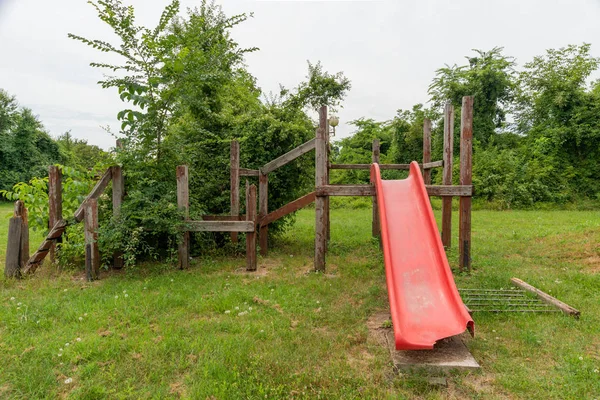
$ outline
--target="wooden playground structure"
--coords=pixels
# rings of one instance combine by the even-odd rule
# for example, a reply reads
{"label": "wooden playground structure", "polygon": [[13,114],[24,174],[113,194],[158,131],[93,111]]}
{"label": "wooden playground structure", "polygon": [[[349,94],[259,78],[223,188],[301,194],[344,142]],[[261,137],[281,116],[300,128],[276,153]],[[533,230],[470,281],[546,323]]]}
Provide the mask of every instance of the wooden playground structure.
{"label": "wooden playground structure", "polygon": [[[326,267],[326,256],[330,232],[330,196],[371,196],[373,200],[372,233],[375,237],[381,236],[375,191],[373,185],[331,185],[329,181],[330,170],[368,170],[372,164],[332,164],[329,159],[330,147],[330,132],[327,107],[319,108],[319,124],[316,130],[316,137],[273,160],[256,170],[240,167],[240,147],[238,141],[232,141],[230,148],[230,215],[204,215],[201,221],[189,220],[189,171],[186,165],[178,166],[176,171],[178,208],[184,213],[184,230],[178,249],[178,264],[183,270],[189,266],[190,232],[230,232],[233,241],[237,242],[239,233],[246,233],[246,269],[253,272],[257,267],[256,245],[257,237],[261,255],[266,256],[268,252],[268,228],[269,224],[314,202],[316,215],[314,269],[323,272]],[[47,255],[54,261],[56,245],[70,223],[84,222],[86,274],[88,280],[98,279],[100,260],[97,240],[98,220],[98,199],[112,181],[113,214],[118,214],[125,194],[125,188],[122,168],[118,165],[108,168],[74,214],[74,221],[67,222],[62,215],[62,178],[59,168],[52,165],[49,169],[49,234],[30,258],[27,219],[27,211],[19,201],[15,206],[15,213],[10,223],[5,275],[9,277],[18,277],[35,272]],[[462,103],[460,135],[460,185],[453,185],[454,110],[449,101],[444,108],[444,141],[443,160],[431,161],[431,120],[425,119],[423,129],[423,158],[421,166],[428,195],[442,197],[442,243],[447,249],[451,244],[452,214],[452,199],[459,196],[459,263],[461,270],[471,271],[471,197],[473,193],[472,178],[473,96],[465,96]],[[312,150],[315,150],[315,190],[269,213],[268,200],[269,174]],[[246,215],[240,215],[240,177],[258,178],[258,188],[246,180]],[[443,185],[431,185],[431,172],[432,168],[443,168]],[[409,164],[381,164],[381,170],[409,170]],[[374,139],[372,149],[372,163],[380,163],[379,141]],[[115,253],[113,266],[121,269],[123,265],[122,253]]]}

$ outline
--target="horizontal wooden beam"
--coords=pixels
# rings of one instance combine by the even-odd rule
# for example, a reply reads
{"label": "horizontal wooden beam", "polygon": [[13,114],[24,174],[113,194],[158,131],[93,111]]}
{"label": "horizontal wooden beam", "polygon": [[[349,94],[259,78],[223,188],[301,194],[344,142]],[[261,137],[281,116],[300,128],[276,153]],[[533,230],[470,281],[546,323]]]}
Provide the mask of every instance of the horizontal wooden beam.
{"label": "horizontal wooden beam", "polygon": [[373,186],[369,185],[325,185],[316,189],[316,196],[372,196],[375,194],[375,190]]}
{"label": "horizontal wooden beam", "polygon": [[108,168],[97,183],[89,194],[76,211],[74,215],[76,221],[81,222],[84,217],[84,207],[87,201],[91,199],[98,199],[104,191],[110,182],[112,178],[112,168]]}
{"label": "horizontal wooden beam", "polygon": [[[366,170],[370,169],[372,164],[330,164],[329,167],[331,169],[346,170],[360,170],[364,169]],[[381,170],[410,170],[410,164],[379,164]],[[419,164],[420,167],[426,169],[430,169],[444,166],[443,165],[443,161],[437,161],[424,164]]]}
{"label": "horizontal wooden beam", "polygon": [[463,196],[467,197],[472,196],[473,192],[473,187],[470,185],[426,185],[428,195],[433,196]]}
{"label": "horizontal wooden beam", "polygon": [[245,216],[237,215],[239,216],[223,215],[203,215],[202,218],[203,221],[245,221]]}
{"label": "horizontal wooden beam", "polygon": [[267,174],[288,163],[299,157],[304,154],[314,149],[316,143],[316,139],[311,139],[311,140],[299,146],[285,154],[268,163],[263,166],[260,170],[263,174]]}
{"label": "horizontal wooden beam", "polygon": [[544,302],[558,308],[564,313],[572,316],[578,319],[580,315],[580,311],[553,297],[546,293],[523,281],[517,278],[512,278],[511,282],[517,286],[536,295]]}
{"label": "horizontal wooden beam", "polygon": [[259,170],[248,169],[244,168],[239,168],[239,174],[240,176],[251,177],[258,177],[259,175]]}
{"label": "horizontal wooden beam", "polygon": [[259,221],[259,225],[265,226],[283,217],[284,216],[296,211],[314,202],[316,198],[316,192],[312,192],[285,205],[277,210],[270,213],[263,218]]}
{"label": "horizontal wooden beam", "polygon": [[422,169],[431,169],[441,167],[443,167],[443,160],[439,160],[441,161],[437,161],[421,164],[423,165],[420,165]]}
{"label": "horizontal wooden beam", "polygon": [[186,226],[183,230],[194,232],[255,232],[255,223],[252,221],[186,221]]}

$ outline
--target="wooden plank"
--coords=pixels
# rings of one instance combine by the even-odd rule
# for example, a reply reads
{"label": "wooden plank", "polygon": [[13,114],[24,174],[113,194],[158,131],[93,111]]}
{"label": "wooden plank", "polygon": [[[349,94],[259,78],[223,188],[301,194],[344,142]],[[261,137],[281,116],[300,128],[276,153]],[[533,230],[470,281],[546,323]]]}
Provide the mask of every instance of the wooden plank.
{"label": "wooden plank", "polygon": [[[322,106],[319,110],[319,126],[316,132],[315,150],[315,184],[317,192],[327,185],[328,154],[327,142],[328,144],[327,117],[327,106]],[[315,201],[315,250],[314,267],[316,271],[325,271],[326,265],[327,235],[326,210],[326,199],[322,196],[318,196]]]}
{"label": "wooden plank", "polygon": [[[259,205],[259,220],[265,217],[268,213],[268,175],[261,173],[259,176],[259,193],[258,197]],[[262,256],[266,256],[268,251],[268,225],[261,225],[259,229],[259,241],[260,253]]]}
{"label": "wooden plank", "polygon": [[422,164],[421,167],[424,170],[429,170],[434,168],[443,167],[444,163],[443,160],[439,160],[441,161],[437,161],[426,163],[427,164]]}
{"label": "wooden plank", "polygon": [[330,196],[375,196],[375,190],[373,186],[369,185],[324,185],[316,189],[317,202],[319,197]]}
{"label": "wooden plank", "polygon": [[433,196],[440,196],[444,197],[449,196],[472,196],[473,189],[471,185],[448,185],[450,186],[442,185],[426,185],[428,195]]}
{"label": "wooden plank", "polygon": [[[372,199],[372,237],[380,237],[380,231],[379,214],[376,193]],[[372,145],[372,163],[376,163],[379,164],[380,160],[380,144],[378,139],[374,139]]]}
{"label": "wooden plank", "polygon": [[[460,185],[472,185],[472,150],[473,128],[473,96],[465,96],[462,103],[461,122],[460,155]],[[471,197],[461,196],[459,204],[459,265],[461,270],[471,271],[471,207],[472,209]]]}
{"label": "wooden plank", "polygon": [[[232,216],[239,216],[240,200],[240,187],[239,189],[240,181],[240,152],[239,141],[233,140],[230,144],[230,212]],[[231,232],[231,239],[233,243],[238,243],[238,236],[237,232]]]}
{"label": "wooden plank", "polygon": [[20,258],[20,269],[25,268],[30,257],[30,243],[29,238],[28,215],[28,211],[24,204],[21,200],[15,201],[14,217],[21,217],[22,224],[21,231],[20,250],[19,254]]}
{"label": "wooden plank", "polygon": [[92,281],[98,279],[100,267],[100,257],[97,240],[98,240],[98,201],[94,198],[90,198],[86,203],[84,209],[84,228],[86,252],[86,276],[88,281]]}
{"label": "wooden plank", "polygon": [[[452,185],[453,150],[454,122],[454,108],[449,100],[445,105],[444,114],[444,130],[443,171],[443,177],[442,181],[443,185]],[[452,216],[452,197],[444,197],[442,200],[442,242],[445,248],[449,248],[451,244]]]}
{"label": "wooden plank", "polygon": [[245,216],[239,216],[241,215],[236,216],[226,215],[204,215],[200,218],[205,221],[245,221]]}
{"label": "wooden plank", "polygon": [[[48,166],[48,172],[49,176],[48,185],[49,214],[48,229],[54,226],[56,222],[62,219],[62,174],[60,170],[57,166]],[[56,244],[53,242],[50,251],[50,258],[51,262],[56,262]]]}
{"label": "wooden plank", "polygon": [[[177,198],[178,208],[183,214],[185,220],[189,219],[189,172],[187,164],[178,166],[176,171],[177,187]],[[189,266],[189,249],[190,235],[188,231],[184,231],[181,240],[178,246],[178,265],[180,269],[187,269]]]}
{"label": "wooden plank", "polygon": [[88,200],[93,199],[98,199],[104,191],[110,182],[112,178],[112,168],[108,168],[80,206],[77,210],[74,215],[76,221],[81,222],[84,217],[84,207]]}
{"label": "wooden plank", "polygon": [[299,157],[304,154],[314,149],[316,143],[315,139],[311,139],[311,140],[299,146],[285,154],[266,164],[260,169],[260,173],[267,174],[275,170]]}
{"label": "wooden plank", "polygon": [[270,213],[258,221],[260,225],[267,225],[275,221],[308,205],[315,201],[316,197],[316,192],[312,192],[308,194],[287,204],[271,213]]}
{"label": "wooden plank", "polygon": [[580,311],[555,298],[544,292],[525,282],[520,279],[516,278],[512,278],[511,282],[517,286],[532,293],[536,295],[543,301],[546,303],[556,307],[564,313],[572,316],[576,318],[580,318]]}
{"label": "wooden plank", "polygon": [[423,172],[424,182],[427,186],[431,184],[431,170],[424,167],[431,162],[431,121],[425,117],[423,125]]}
{"label": "wooden plank", "polygon": [[[246,234],[246,271],[255,271],[257,268],[256,243],[256,232],[254,228]],[[256,210],[256,185],[250,185],[246,193],[246,221],[250,223],[254,227],[257,219]]]}
{"label": "wooden plank", "polygon": [[[118,217],[124,197],[125,190],[124,185],[124,180],[122,168],[121,166],[113,166],[111,171],[112,177],[112,192],[113,214],[114,217]],[[113,267],[117,269],[123,268],[124,264],[123,256],[123,252],[119,250],[113,254]],[[119,144],[117,142],[117,147]]]}
{"label": "wooden plank", "polygon": [[184,228],[186,231],[197,232],[253,232],[255,228],[252,222],[242,221],[186,221],[186,227]]}
{"label": "wooden plank", "polygon": [[239,176],[250,177],[258,177],[259,175],[259,170],[248,169],[244,168],[239,168]]}
{"label": "wooden plank", "polygon": [[4,276],[7,278],[20,278],[21,274],[21,260],[20,255],[21,241],[22,219],[20,216],[10,218],[9,225],[7,247],[5,263]]}

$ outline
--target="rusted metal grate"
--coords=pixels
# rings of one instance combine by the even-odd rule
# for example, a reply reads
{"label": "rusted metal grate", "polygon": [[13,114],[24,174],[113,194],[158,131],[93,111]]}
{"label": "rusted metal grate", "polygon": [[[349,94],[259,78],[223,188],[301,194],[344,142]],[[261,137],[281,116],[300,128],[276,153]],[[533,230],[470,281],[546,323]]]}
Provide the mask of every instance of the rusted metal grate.
{"label": "rusted metal grate", "polygon": [[497,313],[504,312],[527,313],[553,313],[560,312],[560,310],[542,301],[537,297],[520,288],[511,288],[505,289],[458,289],[464,303],[471,312],[490,312]]}

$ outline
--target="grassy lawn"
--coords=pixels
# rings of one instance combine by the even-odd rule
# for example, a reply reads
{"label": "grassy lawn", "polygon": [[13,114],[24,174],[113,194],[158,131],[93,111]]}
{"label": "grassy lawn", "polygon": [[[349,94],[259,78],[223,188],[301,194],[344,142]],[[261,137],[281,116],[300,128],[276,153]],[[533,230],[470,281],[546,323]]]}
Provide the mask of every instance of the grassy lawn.
{"label": "grassy lawn", "polygon": [[[127,272],[106,274],[100,282],[86,283],[79,272],[57,274],[44,265],[33,278],[22,281],[0,281],[0,398],[246,398],[483,398],[554,398],[575,399],[594,398],[600,391],[600,213],[571,211],[476,211],[473,215],[473,274],[455,276],[459,287],[490,288],[508,287],[510,277],[517,276],[581,310],[580,321],[560,314],[531,315],[513,314],[475,314],[476,337],[467,344],[482,367],[481,372],[453,374],[446,389],[430,386],[417,376],[394,374],[387,351],[370,335],[366,323],[370,316],[388,307],[383,264],[377,242],[370,237],[370,209],[355,210],[335,209],[332,213],[332,233],[327,274],[312,274],[314,212],[306,209],[298,214],[296,226],[273,246],[268,258],[259,258],[259,272],[245,273],[243,255],[195,258],[189,271],[177,271],[166,265],[144,265]],[[0,262],[4,262],[7,220],[3,219],[0,234]],[[453,267],[457,265],[456,234],[449,257]],[[0,205],[0,217],[11,209]],[[32,248],[40,242],[34,235]]]}

